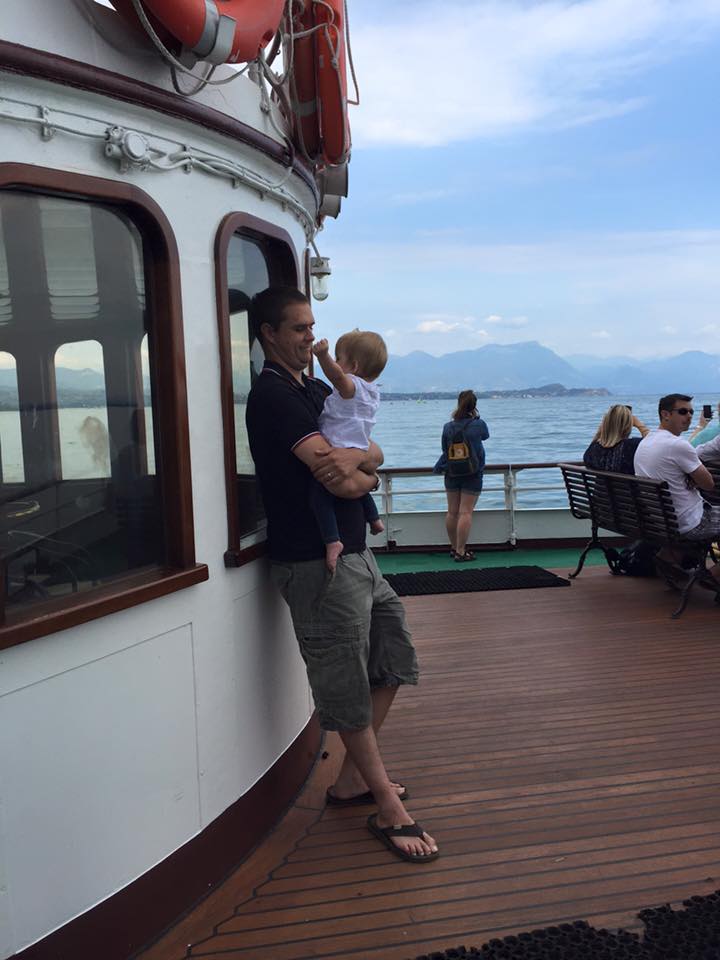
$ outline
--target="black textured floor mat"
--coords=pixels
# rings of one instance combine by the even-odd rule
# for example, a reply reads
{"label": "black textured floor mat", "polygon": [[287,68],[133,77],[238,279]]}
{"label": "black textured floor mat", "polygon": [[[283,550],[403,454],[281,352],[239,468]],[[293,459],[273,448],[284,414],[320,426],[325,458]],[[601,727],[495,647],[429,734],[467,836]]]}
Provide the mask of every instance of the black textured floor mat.
{"label": "black textured floor mat", "polygon": [[707,960],[720,960],[720,890],[708,896],[692,898],[683,902],[685,909],[674,911],[668,906],[643,910],[638,915],[645,925],[644,935],[639,936],[622,930],[615,933],[591,927],[584,921],[562,924],[489,941],[479,948],[462,946],[442,952],[419,955],[416,960]]}
{"label": "black textured floor mat", "polygon": [[566,586],[570,585],[569,581],[537,566],[505,567],[391,574],[384,576],[399,596],[414,596],[436,594]]}

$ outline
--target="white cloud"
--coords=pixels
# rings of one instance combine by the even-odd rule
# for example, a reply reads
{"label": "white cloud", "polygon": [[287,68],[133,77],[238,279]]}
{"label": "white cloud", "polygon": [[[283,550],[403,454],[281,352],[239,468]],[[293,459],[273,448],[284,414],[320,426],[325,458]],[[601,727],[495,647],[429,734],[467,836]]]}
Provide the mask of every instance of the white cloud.
{"label": "white cloud", "polygon": [[599,330],[591,331],[590,336],[595,339],[610,339],[611,335],[608,331],[603,329],[604,330]]}
{"label": "white cloud", "polygon": [[446,333],[462,329],[468,329],[468,326],[459,321],[454,321],[439,319],[429,319],[420,322],[416,328],[417,332],[424,333]]}
{"label": "white cloud", "polygon": [[720,27],[720,7],[715,0],[467,0],[421,0],[409,8],[404,4],[384,5],[382,16],[372,15],[372,7],[356,16],[351,26],[354,58],[360,83],[361,105],[350,117],[356,146],[379,144],[434,145],[505,134],[527,128],[555,129],[605,119],[642,108],[643,98],[619,88],[628,80],[659,62],[681,55]]}
{"label": "white cloud", "polygon": [[661,328],[663,332],[669,335],[676,335],[679,331],[674,325],[666,324]]}
{"label": "white cloud", "polygon": [[422,321],[416,328],[416,330],[421,333],[439,333],[448,332],[456,328],[459,325],[439,320],[434,321]]}

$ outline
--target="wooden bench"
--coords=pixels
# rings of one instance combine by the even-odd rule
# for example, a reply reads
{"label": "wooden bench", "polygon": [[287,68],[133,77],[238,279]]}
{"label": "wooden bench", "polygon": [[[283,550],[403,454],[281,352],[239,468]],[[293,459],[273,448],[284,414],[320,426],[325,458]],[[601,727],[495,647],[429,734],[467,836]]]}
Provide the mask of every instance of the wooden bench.
{"label": "wooden bench", "polygon": [[[676,548],[683,556],[683,565],[658,560],[657,567],[671,586],[681,590],[680,604],[671,617],[677,618],[684,610],[693,586],[697,581],[716,592],[716,600],[720,600],[720,585],[707,570],[707,559],[715,560],[712,541],[687,540],[680,533],[672,499],[666,482],[637,476],[600,471],[561,462],[560,467],[567,491],[571,513],[575,518],[591,520],[592,537],[581,554],[576,570],[568,575],[574,579],[581,571],[588,553],[593,548],[602,549],[612,574],[621,573],[613,556],[597,536],[600,529],[612,531],[630,539],[647,541],[662,546]],[[717,489],[720,476],[720,466],[706,464],[715,479]],[[717,492],[713,491],[708,499],[717,503]]]}

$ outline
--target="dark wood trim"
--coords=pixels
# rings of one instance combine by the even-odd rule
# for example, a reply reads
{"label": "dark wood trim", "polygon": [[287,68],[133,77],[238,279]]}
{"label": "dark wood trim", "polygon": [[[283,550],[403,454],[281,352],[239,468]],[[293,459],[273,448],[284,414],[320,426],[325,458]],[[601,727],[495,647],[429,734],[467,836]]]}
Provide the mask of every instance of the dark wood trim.
{"label": "dark wood trim", "polygon": [[237,567],[242,566],[259,558],[267,554],[267,541],[265,540],[247,548],[234,550],[229,548],[224,555],[224,562],[226,567]]}
{"label": "dark wood trim", "polygon": [[241,539],[236,492],[236,479],[235,424],[230,325],[228,304],[227,259],[228,246],[233,236],[240,234],[261,244],[267,253],[268,240],[284,245],[287,255],[287,266],[277,269],[274,276],[272,257],[268,261],[271,283],[298,283],[299,264],[291,236],[283,228],[243,212],[234,212],[226,215],[221,222],[216,235],[214,248],[215,256],[216,302],[220,358],[220,380],[228,533],[228,548],[224,557],[226,567],[239,567],[261,555],[256,544],[244,551],[240,545]]}
{"label": "dark wood trim", "polygon": [[[191,571],[195,569],[194,534],[189,434],[179,258],[176,241],[168,219],[157,203],[143,191],[127,183],[24,164],[0,163],[0,189],[20,189],[111,204],[125,212],[141,230],[145,255],[145,280],[148,303],[152,304],[153,323],[150,332],[154,382],[155,411],[160,439],[161,482],[168,570]],[[101,612],[77,619],[70,613],[60,615],[60,625],[48,626],[58,617],[38,618],[31,608],[26,626],[16,625],[11,636],[28,639],[105,614]],[[142,600],[134,600],[132,592],[118,597],[125,597],[126,607]]]}
{"label": "dark wood trim", "polygon": [[15,955],[17,960],[125,960],[156,940],[185,913],[237,868],[242,861],[282,817],[305,783],[319,752],[323,737],[314,715],[297,738],[267,773],[244,795],[200,833],[166,859],[113,896],[32,946]]}
{"label": "dark wood trim", "polygon": [[285,167],[292,165],[293,172],[311,189],[316,203],[319,203],[319,191],[312,171],[296,156],[290,156],[285,145],[281,144],[247,124],[196,101],[130,77],[55,54],[0,40],[0,69],[14,73],[32,76],[88,91],[139,106],[199,125],[249,146]]}
{"label": "dark wood trim", "polygon": [[208,567],[202,563],[183,570],[159,570],[147,571],[117,580],[82,594],[72,594],[57,600],[36,604],[28,611],[13,611],[5,614],[5,623],[0,630],[0,650],[8,647],[88,622],[208,580]]}

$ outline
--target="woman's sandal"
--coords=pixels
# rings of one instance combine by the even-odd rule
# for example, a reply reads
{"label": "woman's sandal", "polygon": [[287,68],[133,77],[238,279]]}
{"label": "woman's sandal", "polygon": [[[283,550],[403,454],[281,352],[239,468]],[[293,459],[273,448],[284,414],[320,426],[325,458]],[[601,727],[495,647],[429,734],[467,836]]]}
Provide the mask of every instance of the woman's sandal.
{"label": "woman's sandal", "polygon": [[466,562],[471,561],[475,559],[475,554],[471,551],[466,550],[463,554],[457,553],[454,554],[454,558],[455,562]]}

